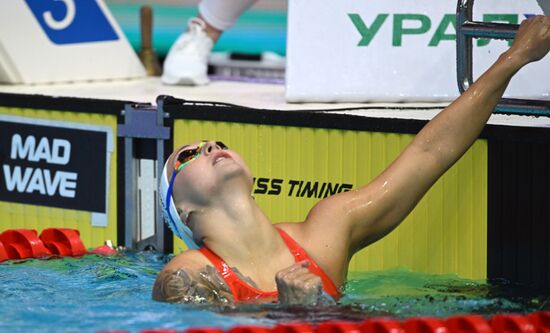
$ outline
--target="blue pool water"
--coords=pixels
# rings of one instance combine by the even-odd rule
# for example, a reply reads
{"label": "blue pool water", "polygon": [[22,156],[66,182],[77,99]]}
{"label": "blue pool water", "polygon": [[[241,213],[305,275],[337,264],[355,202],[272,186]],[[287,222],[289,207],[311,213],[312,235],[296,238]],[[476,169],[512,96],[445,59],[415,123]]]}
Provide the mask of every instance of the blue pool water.
{"label": "blue pool water", "polygon": [[338,306],[320,309],[286,309],[276,305],[242,306],[231,308],[194,307],[189,305],[160,303],[151,300],[151,288],[157,273],[169,257],[153,253],[142,252],[109,257],[89,255],[82,258],[70,258],[50,260],[33,260],[0,264],[0,279],[3,283],[0,292],[0,332],[95,332],[101,330],[124,330],[135,332],[149,328],[171,328],[181,330],[192,327],[212,326],[226,328],[236,325],[258,324],[271,326],[280,321],[299,320],[318,322],[329,319],[363,320],[367,317],[384,315],[401,318],[423,315],[444,317],[460,313],[476,313],[486,315],[505,312],[519,312],[523,313],[550,308],[547,297],[531,295],[505,283],[490,285],[482,282],[462,279],[455,277],[414,273],[401,269],[351,275],[346,290],[346,294]]}

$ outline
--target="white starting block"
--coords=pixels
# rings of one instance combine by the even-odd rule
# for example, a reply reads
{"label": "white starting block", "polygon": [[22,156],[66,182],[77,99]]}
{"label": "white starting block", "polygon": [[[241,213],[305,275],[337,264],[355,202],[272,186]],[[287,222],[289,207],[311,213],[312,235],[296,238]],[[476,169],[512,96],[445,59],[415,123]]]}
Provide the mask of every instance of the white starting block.
{"label": "white starting block", "polygon": [[0,32],[0,82],[19,84],[47,83],[73,81],[137,78],[145,76],[145,72],[136,54],[102,0],[1,0],[0,5],[0,21],[2,25]]}
{"label": "white starting block", "polygon": [[[356,102],[379,101],[397,102],[404,101],[450,101],[459,95],[456,68],[456,1],[421,0],[412,2],[408,0],[375,0],[365,1],[343,0],[298,0],[289,2],[287,57],[287,102]],[[473,9],[475,21],[488,21],[517,24],[530,15],[542,14],[541,6],[547,10],[549,0],[533,0],[477,0]],[[550,56],[542,61],[529,65],[514,77],[506,93],[506,97],[550,99]],[[473,49],[474,79],[494,62],[499,55],[508,48],[508,41],[498,40],[475,40]]]}

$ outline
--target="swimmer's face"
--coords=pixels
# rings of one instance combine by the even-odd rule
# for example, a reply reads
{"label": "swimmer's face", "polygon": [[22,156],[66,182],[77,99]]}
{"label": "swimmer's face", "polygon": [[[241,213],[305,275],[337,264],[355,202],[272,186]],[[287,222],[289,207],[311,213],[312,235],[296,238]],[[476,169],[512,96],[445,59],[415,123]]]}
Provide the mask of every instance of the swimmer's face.
{"label": "swimmer's face", "polygon": [[237,153],[227,148],[222,142],[208,141],[202,141],[185,145],[176,150],[170,157],[168,163],[172,166],[171,170],[177,172],[174,182],[173,193],[174,201],[177,207],[190,204],[199,205],[208,205],[212,198],[226,190],[228,186],[248,186],[247,192],[250,192],[252,188],[252,177],[250,171],[241,157]]}

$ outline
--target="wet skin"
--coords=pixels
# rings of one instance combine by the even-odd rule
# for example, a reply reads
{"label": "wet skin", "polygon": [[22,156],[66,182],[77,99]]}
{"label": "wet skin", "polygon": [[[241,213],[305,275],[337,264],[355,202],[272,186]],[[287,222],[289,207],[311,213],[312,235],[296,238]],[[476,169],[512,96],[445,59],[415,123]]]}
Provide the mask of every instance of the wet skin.
{"label": "wet skin", "polygon": [[[303,222],[277,224],[301,245],[310,256],[328,275],[338,287],[345,283],[348,265],[353,254],[383,237],[399,225],[438,178],[462,156],[479,135],[514,74],[527,64],[541,59],[550,51],[550,17],[537,16],[522,22],[512,47],[501,55],[495,63],[462,95],[430,121],[396,159],[379,176],[359,189],[342,193],[323,199],[313,207]],[[320,281],[310,274],[303,263],[296,263],[272,224],[251,197],[252,177],[248,167],[236,152],[229,150],[222,151],[213,141],[209,141],[199,157],[177,174],[174,189],[174,200],[182,217],[188,216],[189,225],[196,239],[226,261],[229,266],[236,267],[260,289],[268,291],[279,290],[279,301],[286,303],[312,303],[320,292]],[[233,301],[207,260],[199,251],[186,251],[173,259],[159,275],[153,293],[154,299],[188,301],[194,296],[217,292],[227,301]],[[178,150],[170,158],[169,163],[173,163]],[[197,147],[197,142],[181,149]],[[212,296],[206,301],[217,302],[216,297]]]}

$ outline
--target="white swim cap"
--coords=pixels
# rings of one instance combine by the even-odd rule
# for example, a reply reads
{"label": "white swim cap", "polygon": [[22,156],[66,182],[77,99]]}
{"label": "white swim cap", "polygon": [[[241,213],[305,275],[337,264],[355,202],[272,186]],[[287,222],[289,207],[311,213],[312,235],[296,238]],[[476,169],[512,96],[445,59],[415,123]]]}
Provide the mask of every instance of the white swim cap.
{"label": "white swim cap", "polygon": [[[176,236],[183,240],[188,248],[189,249],[198,249],[199,247],[193,238],[193,234],[191,230],[180,218],[173,200],[172,193],[172,189],[170,185],[171,181],[168,177],[168,161],[166,161],[160,178],[159,191],[159,196],[165,221]],[[177,174],[174,172],[173,177]]]}

